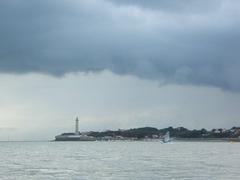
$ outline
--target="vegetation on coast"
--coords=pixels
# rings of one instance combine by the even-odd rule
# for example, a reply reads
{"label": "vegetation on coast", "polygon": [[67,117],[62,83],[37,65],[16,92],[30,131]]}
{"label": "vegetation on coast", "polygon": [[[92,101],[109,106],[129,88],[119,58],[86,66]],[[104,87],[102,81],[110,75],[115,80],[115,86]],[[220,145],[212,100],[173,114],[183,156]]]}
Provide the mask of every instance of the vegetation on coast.
{"label": "vegetation on coast", "polygon": [[204,129],[196,130],[197,129],[192,130],[186,129],[188,128],[180,127],[176,128],[170,127],[162,129],[158,129],[153,127],[144,127],[140,128],[136,128],[124,130],[121,129],[117,130],[110,130],[99,132],[95,131],[93,132],[89,132],[88,135],[98,138],[109,137],[113,137],[132,138],[136,139],[153,138],[157,138],[162,137],[168,130],[170,133],[171,137],[180,138],[207,138],[205,139],[212,138],[239,138],[240,136],[240,127],[233,127],[230,129],[223,129],[223,128],[208,130]]}

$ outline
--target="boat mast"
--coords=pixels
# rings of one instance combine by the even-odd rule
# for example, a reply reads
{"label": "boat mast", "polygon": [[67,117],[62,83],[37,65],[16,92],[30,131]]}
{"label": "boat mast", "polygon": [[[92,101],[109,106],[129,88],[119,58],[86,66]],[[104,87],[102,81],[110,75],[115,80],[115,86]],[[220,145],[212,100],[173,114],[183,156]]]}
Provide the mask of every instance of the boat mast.
{"label": "boat mast", "polygon": [[79,121],[77,116],[75,124],[75,134],[79,134]]}

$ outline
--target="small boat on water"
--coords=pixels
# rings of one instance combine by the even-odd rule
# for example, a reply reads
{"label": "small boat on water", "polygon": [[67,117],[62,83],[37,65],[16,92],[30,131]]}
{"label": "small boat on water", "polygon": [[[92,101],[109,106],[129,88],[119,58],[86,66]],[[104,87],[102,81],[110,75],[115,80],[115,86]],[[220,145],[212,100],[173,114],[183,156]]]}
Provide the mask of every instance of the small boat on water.
{"label": "small boat on water", "polygon": [[163,143],[167,143],[171,141],[170,134],[168,130],[165,135],[163,137],[162,141]]}

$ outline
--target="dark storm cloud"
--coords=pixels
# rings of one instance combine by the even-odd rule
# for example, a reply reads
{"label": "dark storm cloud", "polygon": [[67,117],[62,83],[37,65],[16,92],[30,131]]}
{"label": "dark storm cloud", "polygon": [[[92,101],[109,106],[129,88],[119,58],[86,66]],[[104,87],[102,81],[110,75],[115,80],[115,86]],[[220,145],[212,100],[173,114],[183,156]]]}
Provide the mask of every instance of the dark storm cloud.
{"label": "dark storm cloud", "polygon": [[100,71],[106,69],[121,75],[129,74],[144,78],[164,81],[168,83],[177,83],[214,86],[234,91],[240,91],[239,71],[240,63],[240,41],[240,2],[236,0],[180,1],[175,0],[171,1],[148,1],[124,0],[120,1],[110,0],[69,0],[44,0],[40,1],[30,0],[0,0],[0,71],[6,73],[16,73],[37,72],[55,75],[62,75],[68,72],[87,71]]}

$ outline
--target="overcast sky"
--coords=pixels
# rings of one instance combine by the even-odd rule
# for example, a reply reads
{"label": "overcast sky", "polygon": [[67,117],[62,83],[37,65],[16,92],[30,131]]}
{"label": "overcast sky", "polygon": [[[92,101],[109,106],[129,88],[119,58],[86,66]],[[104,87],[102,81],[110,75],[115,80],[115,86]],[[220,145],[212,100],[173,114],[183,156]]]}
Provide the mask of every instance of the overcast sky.
{"label": "overcast sky", "polygon": [[1,85],[0,98],[0,140],[52,139],[58,133],[73,131],[75,116],[80,118],[80,130],[100,130],[149,126],[160,128],[171,126],[184,126],[191,129],[240,126],[240,70],[240,0],[234,0],[102,0],[40,0],[0,0],[0,81]]}

